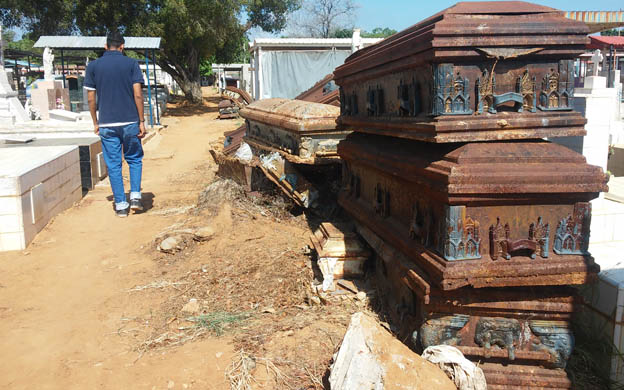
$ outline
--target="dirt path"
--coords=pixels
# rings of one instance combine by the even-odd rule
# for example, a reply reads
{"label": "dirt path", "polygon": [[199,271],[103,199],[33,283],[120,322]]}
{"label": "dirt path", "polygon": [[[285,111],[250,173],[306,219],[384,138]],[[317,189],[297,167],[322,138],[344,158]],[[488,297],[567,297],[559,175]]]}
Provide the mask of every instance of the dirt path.
{"label": "dirt path", "polygon": [[216,112],[186,112],[192,116],[166,117],[163,123],[169,126],[146,145],[143,188],[146,197],[153,197],[153,207],[149,212],[124,219],[116,218],[111,209],[109,185],[99,186],[85,197],[80,204],[61,214],[42,231],[25,252],[0,253],[0,388],[21,389],[144,389],[185,388],[226,389],[223,371],[230,362],[233,351],[228,338],[208,338],[165,351],[151,351],[140,356],[121,334],[127,317],[151,307],[150,296],[138,296],[127,291],[165,273],[146,251],[156,235],[177,220],[178,216],[163,217],[158,212],[169,208],[195,204],[198,193],[212,177],[212,162],[208,152],[209,143],[218,139],[224,131],[235,128],[236,124],[231,121],[215,122]]}

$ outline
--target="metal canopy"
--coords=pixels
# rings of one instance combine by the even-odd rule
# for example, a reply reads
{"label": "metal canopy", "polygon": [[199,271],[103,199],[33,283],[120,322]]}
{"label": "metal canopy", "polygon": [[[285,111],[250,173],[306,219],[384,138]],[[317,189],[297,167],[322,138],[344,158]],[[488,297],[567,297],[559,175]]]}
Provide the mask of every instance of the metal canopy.
{"label": "metal canopy", "polygon": [[[107,37],[101,36],[41,36],[33,46],[37,48],[46,48],[57,49],[61,51],[61,60],[63,83],[64,88],[66,79],[65,74],[65,63],[64,50],[95,50],[104,49]],[[152,102],[152,95],[149,70],[149,52],[151,49],[154,69],[154,75],[156,74],[155,51],[160,49],[161,37],[124,37],[125,43],[124,47],[128,50],[144,51],[145,57],[149,112],[150,116],[150,122],[153,128],[154,120]],[[155,88],[157,124],[160,124],[159,118],[158,95],[158,87],[156,83]]]}
{"label": "metal canopy", "polygon": [[[106,42],[106,37],[102,36],[41,36],[33,46],[37,48],[43,48],[47,47],[56,49],[79,50],[88,50],[103,49]],[[158,50],[160,47],[161,37],[124,37],[125,41],[125,49],[130,50]]]}

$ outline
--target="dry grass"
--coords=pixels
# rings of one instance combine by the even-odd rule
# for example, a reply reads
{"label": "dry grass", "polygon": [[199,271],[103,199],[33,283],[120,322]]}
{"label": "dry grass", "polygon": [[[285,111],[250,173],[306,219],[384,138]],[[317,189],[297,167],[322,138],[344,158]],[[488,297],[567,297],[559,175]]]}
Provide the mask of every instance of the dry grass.
{"label": "dry grass", "polygon": [[[311,297],[311,285],[314,279],[309,251],[305,250],[310,232],[305,216],[290,213],[290,204],[280,197],[274,198],[267,194],[251,196],[243,192],[232,182],[217,178],[199,197],[198,205],[179,218],[183,222],[171,226],[165,233],[187,229],[219,216],[225,202],[231,206],[231,226],[221,232],[210,242],[196,243],[175,254],[163,254],[149,250],[167,273],[167,280],[159,280],[135,287],[131,291],[150,295],[151,301],[160,300],[160,305],[150,308],[149,312],[127,321],[127,331],[119,332],[120,337],[133,338],[127,342],[141,354],[152,350],[173,347],[209,336],[227,335],[233,338],[235,348],[240,351],[227,374],[232,389],[249,389],[258,375],[272,382],[264,388],[318,390],[323,388],[323,378],[327,371],[333,354],[345,331],[352,313],[360,308],[351,300],[340,300],[327,305],[315,304]],[[191,298],[198,300],[199,311],[191,315],[181,310]]]}

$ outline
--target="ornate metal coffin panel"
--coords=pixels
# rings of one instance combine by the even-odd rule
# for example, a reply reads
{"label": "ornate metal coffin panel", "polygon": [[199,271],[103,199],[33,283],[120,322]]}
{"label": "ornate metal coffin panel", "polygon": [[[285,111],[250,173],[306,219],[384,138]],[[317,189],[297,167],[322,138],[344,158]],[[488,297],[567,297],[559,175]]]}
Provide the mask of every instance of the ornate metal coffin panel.
{"label": "ornate metal coffin panel", "polygon": [[589,234],[589,201],[605,188],[605,176],[599,168],[587,165],[583,157],[558,145],[542,141],[434,146],[430,144],[354,133],[338,146],[343,163],[343,184],[339,200],[341,205],[358,221],[392,244],[424,269],[432,283],[445,290],[470,285],[477,287],[580,284],[596,273],[598,268],[586,251]]}
{"label": "ornate metal coffin panel", "polygon": [[424,318],[412,338],[419,341],[422,347],[443,344],[456,346],[467,356],[487,361],[503,361],[507,364],[536,364],[548,368],[565,368],[574,346],[574,338],[570,322],[574,308],[580,301],[573,290],[563,287],[558,289],[544,288],[528,290],[520,288],[512,289],[489,289],[481,290],[465,289],[450,293],[432,293],[430,304],[422,304],[418,310]]}
{"label": "ornate metal coffin panel", "polygon": [[241,116],[246,117],[246,129],[245,141],[255,148],[267,152],[277,151],[285,158],[293,163],[318,164],[337,161],[337,146],[340,140],[344,139],[349,132],[340,129],[336,123],[339,110],[336,106],[303,101],[283,99],[265,99],[253,103],[241,110]]}
{"label": "ornate metal coffin panel", "polygon": [[[421,65],[411,70],[384,75],[372,80],[341,86],[342,97],[340,122],[355,130],[435,142],[473,141],[477,140],[551,137],[583,134],[584,120],[580,114],[572,111],[574,77],[572,60],[528,62],[513,60],[498,62],[485,58],[475,63]],[[450,127],[448,121],[461,121],[461,126]]]}
{"label": "ornate metal coffin panel", "polygon": [[572,385],[563,370],[569,358],[574,345],[574,338],[569,324],[575,308],[580,302],[574,289],[565,286],[549,287],[462,288],[450,291],[442,291],[430,285],[427,280],[420,277],[419,273],[425,274],[391,245],[363,225],[358,224],[358,231],[378,254],[376,267],[376,283],[384,288],[383,298],[393,323],[401,325],[396,330],[400,338],[410,340],[414,346],[422,348],[442,344],[456,346],[468,358],[478,363],[484,370],[489,388],[529,389],[545,387],[567,389]]}
{"label": "ornate metal coffin panel", "polygon": [[584,118],[572,110],[574,79],[573,59],[581,54],[586,41],[587,27],[581,23],[569,20],[556,10],[523,2],[523,11],[516,11],[517,5],[508,5],[509,11],[493,11],[488,3],[460,3],[377,44],[356,52],[334,71],[334,77],[341,94],[341,123],[354,130],[434,142],[452,142],[515,139],[584,135]]}

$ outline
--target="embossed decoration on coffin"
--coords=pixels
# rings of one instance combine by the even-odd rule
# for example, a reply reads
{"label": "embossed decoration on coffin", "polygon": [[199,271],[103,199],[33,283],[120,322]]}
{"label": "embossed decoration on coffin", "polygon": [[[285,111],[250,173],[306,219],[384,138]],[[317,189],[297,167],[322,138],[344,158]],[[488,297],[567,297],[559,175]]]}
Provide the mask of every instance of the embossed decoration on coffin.
{"label": "embossed decoration on coffin", "polygon": [[544,224],[539,216],[537,224],[531,223],[528,230],[528,239],[523,239],[511,240],[509,224],[502,225],[498,217],[495,225],[490,226],[490,256],[492,260],[496,260],[500,257],[510,260],[513,252],[524,250],[528,252],[529,256],[534,260],[539,253],[542,258],[548,258],[550,237],[550,232],[549,223]]}
{"label": "embossed decoration on coffin", "polygon": [[292,163],[315,164],[331,163],[338,161],[337,150],[337,144],[351,131],[346,131],[337,126],[336,119],[339,113],[339,108],[331,105],[295,100],[275,98],[257,101],[245,107],[239,113],[247,120],[247,131],[244,139],[251,147],[267,152],[277,151],[286,159]]}
{"label": "embossed decoration on coffin", "polygon": [[573,213],[564,218],[559,221],[554,242],[554,252],[558,254],[587,254],[587,250],[589,242],[589,231],[591,215],[591,203],[584,202],[575,204]]}
{"label": "embossed decoration on coffin", "polygon": [[600,168],[586,164],[584,157],[562,146],[539,140],[507,143],[430,144],[393,138],[354,133],[339,144],[339,153],[344,162],[343,185],[338,201],[353,218],[373,231],[414,261],[427,272],[433,283],[444,289],[452,289],[467,285],[478,287],[534,285],[556,285],[582,283],[596,273],[598,268],[585,250],[589,238],[587,202],[606,189],[606,178]]}
{"label": "embossed decoration on coffin", "polygon": [[421,304],[424,318],[417,330],[420,342],[423,348],[435,345],[453,345],[468,356],[493,361],[504,359],[509,363],[522,364],[537,364],[550,368],[565,368],[574,345],[574,339],[571,329],[571,320],[574,308],[580,301],[574,290],[566,287],[556,288],[541,287],[528,290],[521,288],[513,290],[507,289],[485,289],[469,290],[465,289],[444,293],[433,290],[428,304]]}
{"label": "embossed decoration on coffin", "polygon": [[570,382],[563,370],[569,358],[574,342],[570,324],[574,308],[581,303],[574,288],[565,286],[551,287],[460,288],[455,290],[443,291],[431,284],[431,279],[409,258],[362,224],[357,224],[357,230],[378,255],[376,269],[377,283],[384,286],[384,298],[392,320],[401,325],[399,336],[409,338],[423,348],[440,344],[453,345],[472,361],[479,361],[485,372],[488,385],[497,388],[531,388],[535,385],[566,389],[570,388]]}
{"label": "embossed decoration on coffin", "polygon": [[574,89],[573,77],[574,71],[574,65],[573,61],[560,61],[558,70],[552,69],[543,77],[541,90],[539,100],[539,109],[545,111],[572,110],[572,100]]}
{"label": "embossed decoration on coffin", "polygon": [[469,83],[468,79],[461,76],[460,72],[454,73],[454,67],[450,64],[441,64],[439,65],[434,65],[434,78],[432,95],[433,99],[432,110],[432,115],[436,116],[441,115],[450,115],[471,114],[470,104]]}
{"label": "embossed decoration on coffin", "polygon": [[[354,130],[439,143],[488,140],[521,139],[584,135],[585,119],[571,108],[574,82],[573,60],[585,51],[588,30],[584,23],[566,19],[559,10],[522,2],[522,11],[515,10],[517,3],[508,5],[513,12],[493,11],[490,3],[460,3],[397,34],[351,55],[334,73],[343,100],[339,122]],[[357,104],[363,102],[365,110],[356,110]]]}
{"label": "embossed decoration on coffin", "polygon": [[517,78],[514,92],[507,92],[500,94],[495,94],[496,86],[496,78],[494,74],[490,74],[487,70],[484,70],[481,78],[477,79],[476,88],[477,97],[478,101],[477,108],[478,113],[488,112],[492,114],[497,114],[497,108],[512,101],[514,111],[519,112],[527,111],[530,112],[536,112],[536,101],[535,78],[530,76],[528,69],[521,75]]}

